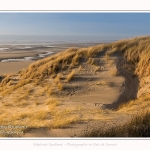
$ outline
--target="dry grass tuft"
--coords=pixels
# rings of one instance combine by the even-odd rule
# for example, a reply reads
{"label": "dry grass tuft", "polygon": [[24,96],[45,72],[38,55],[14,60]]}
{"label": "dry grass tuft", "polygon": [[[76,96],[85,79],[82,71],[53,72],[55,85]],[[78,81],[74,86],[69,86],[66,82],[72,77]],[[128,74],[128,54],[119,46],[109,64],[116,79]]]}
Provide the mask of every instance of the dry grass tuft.
{"label": "dry grass tuft", "polygon": [[94,58],[92,58],[90,57],[87,62],[89,64],[94,65],[95,63],[95,62]]}
{"label": "dry grass tuft", "polygon": [[57,75],[54,80],[55,84],[59,84],[57,83],[60,82],[61,74],[60,73],[58,74]]}
{"label": "dry grass tuft", "polygon": [[48,105],[51,110],[55,108],[57,106],[59,106],[60,102],[55,98],[48,98],[46,101],[46,105]]}
{"label": "dry grass tuft", "polygon": [[49,86],[45,87],[45,92],[47,92],[48,96],[52,96],[52,95],[56,94],[55,88],[52,86]]}
{"label": "dry grass tuft", "polygon": [[138,110],[139,112],[139,108],[141,110],[145,109],[145,108],[150,106],[150,94],[145,94],[145,95],[137,99],[131,100],[128,102],[121,105],[120,104],[119,111],[120,112],[132,112]]}
{"label": "dry grass tuft", "polygon": [[58,88],[58,89],[62,91],[64,88],[64,87],[60,79],[62,76],[60,73],[58,74],[57,74],[56,78],[54,80],[55,83]]}
{"label": "dry grass tuft", "polygon": [[5,85],[11,81],[11,77],[10,79],[11,75],[7,75],[7,76],[1,78],[3,79],[0,84],[1,87],[5,86]]}
{"label": "dry grass tuft", "polygon": [[79,71],[83,70],[83,67],[80,65],[78,69]]}
{"label": "dry grass tuft", "polygon": [[57,85],[59,90],[63,91],[64,87],[64,85],[60,82],[58,82]]}
{"label": "dry grass tuft", "polygon": [[132,118],[131,120],[126,123],[122,125],[120,124],[114,127],[111,127],[111,126],[107,128],[104,126],[103,126],[100,128],[95,128],[88,130],[87,130],[80,136],[83,137],[149,137],[150,135],[150,112],[148,111],[144,111],[146,112],[139,113]]}
{"label": "dry grass tuft", "polygon": [[53,129],[54,128],[62,128],[67,126],[73,123],[76,123],[80,121],[80,118],[78,114],[73,114],[71,113],[72,111],[68,109],[61,111],[59,111],[57,112],[54,117],[51,125]]}
{"label": "dry grass tuft", "polygon": [[73,57],[71,64],[71,66],[74,66],[79,65],[80,59],[82,58],[82,54],[78,53]]}
{"label": "dry grass tuft", "polygon": [[71,81],[77,72],[77,70],[72,70],[70,74],[68,74],[66,78],[66,82],[67,82]]}

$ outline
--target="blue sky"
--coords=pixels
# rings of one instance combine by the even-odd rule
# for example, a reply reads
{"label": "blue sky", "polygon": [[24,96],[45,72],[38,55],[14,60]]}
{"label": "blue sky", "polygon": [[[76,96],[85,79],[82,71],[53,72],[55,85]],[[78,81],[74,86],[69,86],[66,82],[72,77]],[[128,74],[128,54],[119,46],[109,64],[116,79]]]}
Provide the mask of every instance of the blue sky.
{"label": "blue sky", "polygon": [[82,35],[91,37],[94,36],[108,38],[106,37],[115,38],[122,38],[138,36],[145,35],[150,35],[150,13],[101,13],[103,12],[97,13],[61,13],[52,13],[54,12],[46,13],[45,12],[39,13],[31,13],[28,12],[24,13],[0,13],[0,35],[54,35],[75,36]]}

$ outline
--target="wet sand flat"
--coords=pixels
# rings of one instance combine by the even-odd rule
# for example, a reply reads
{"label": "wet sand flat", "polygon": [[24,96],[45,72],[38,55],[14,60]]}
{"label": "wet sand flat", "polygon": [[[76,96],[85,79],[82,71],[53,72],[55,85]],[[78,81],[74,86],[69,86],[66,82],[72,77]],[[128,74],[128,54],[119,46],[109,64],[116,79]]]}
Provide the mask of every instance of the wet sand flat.
{"label": "wet sand flat", "polygon": [[[53,52],[53,54],[55,54],[65,50],[71,47],[83,47],[93,45],[95,44],[89,43],[79,44],[75,43],[73,44],[55,44],[54,46],[40,47],[36,45],[32,46],[34,45],[25,46],[25,45],[18,46],[4,45],[0,45],[1,51],[0,50],[0,75],[7,74],[16,73],[21,70],[21,69],[26,68],[33,62],[42,58],[38,58],[38,57],[40,54],[44,54],[48,52]],[[25,57],[34,57],[35,59],[36,60],[25,61],[7,62],[1,62],[2,61],[8,59],[21,59]],[[23,46],[27,48],[25,51],[23,48],[22,48]],[[33,47],[34,48],[29,48],[29,47]]]}
{"label": "wet sand flat", "polygon": [[26,68],[34,61],[28,61],[24,62],[10,62],[0,63],[0,75],[8,74],[12,74],[16,73],[24,68]]}
{"label": "wet sand flat", "polygon": [[35,58],[35,60],[23,61],[5,62],[0,62],[0,75],[7,74],[17,73],[19,71],[24,68],[26,68],[32,63],[35,61],[36,61],[36,59],[37,58],[37,60],[40,59],[42,59],[37,57],[37,56],[41,54],[44,54],[48,52],[55,52],[52,54],[55,54],[59,52],[60,52],[66,48],[52,48],[42,49],[36,48],[38,49],[24,50],[18,50],[4,51],[0,51],[0,61],[6,60],[9,59],[21,59],[25,57],[33,57]]}

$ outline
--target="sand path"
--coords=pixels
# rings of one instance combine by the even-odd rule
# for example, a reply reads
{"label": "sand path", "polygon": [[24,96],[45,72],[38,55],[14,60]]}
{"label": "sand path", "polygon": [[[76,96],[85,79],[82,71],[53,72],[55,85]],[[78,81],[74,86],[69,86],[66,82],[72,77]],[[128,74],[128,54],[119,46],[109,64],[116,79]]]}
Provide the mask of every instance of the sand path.
{"label": "sand path", "polygon": [[[82,65],[83,69],[77,74],[71,82],[67,84],[67,90],[59,93],[60,98],[65,103],[60,107],[69,108],[75,106],[79,106],[83,108],[96,109],[101,109],[99,108],[108,109],[113,109],[117,108],[120,104],[128,101],[137,97],[138,85],[139,84],[138,79],[126,70],[127,69],[122,68],[122,64],[119,60],[123,60],[120,55],[111,57],[108,61],[103,56],[100,58],[95,58],[98,60],[99,64],[103,68],[95,73],[93,66],[86,64]],[[121,116],[115,114],[111,114],[112,119],[108,122],[91,120],[86,122],[82,122],[74,124],[62,129],[53,129],[49,130],[48,128],[35,129],[27,130],[23,137],[70,137],[78,135],[85,130],[88,126],[95,127],[95,125],[99,126],[103,124],[110,125],[110,124],[115,125],[120,122],[123,123],[122,118],[124,117],[124,122],[130,118],[130,116]],[[119,77],[111,74],[111,73],[116,67],[120,73]],[[105,115],[110,115],[109,113]]]}
{"label": "sand path", "polygon": [[[122,67],[122,62],[118,61],[118,63],[116,64],[119,71],[124,78],[125,80],[122,84],[121,89],[121,93],[119,97],[118,98],[117,100],[110,104],[106,104],[104,105],[106,108],[113,109],[117,108],[120,104],[127,102],[127,101],[136,99],[137,97],[139,82],[138,78]],[[118,57],[118,60],[122,60],[124,59],[119,56]]]}

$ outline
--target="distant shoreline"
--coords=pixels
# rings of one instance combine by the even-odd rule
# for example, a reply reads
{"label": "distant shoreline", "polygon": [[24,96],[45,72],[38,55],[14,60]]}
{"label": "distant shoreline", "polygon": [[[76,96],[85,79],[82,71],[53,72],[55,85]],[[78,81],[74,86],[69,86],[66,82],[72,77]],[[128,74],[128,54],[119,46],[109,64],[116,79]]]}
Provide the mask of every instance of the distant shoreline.
{"label": "distant shoreline", "polygon": [[1,70],[0,75],[7,74],[16,73],[24,68],[26,68],[32,63],[37,60],[42,59],[51,55],[58,53],[67,49],[71,47],[83,48],[87,47],[102,44],[100,43],[69,43],[69,41],[66,45],[66,43],[62,44],[49,44],[45,45],[43,44],[31,45],[33,44],[25,45],[0,45],[0,66]]}
{"label": "distant shoreline", "polygon": [[[39,56],[39,60],[42,56],[44,59],[44,55],[46,56],[50,54],[48,53],[54,53],[54,54],[62,51],[67,49],[71,47],[76,47],[78,48],[87,47],[100,44],[101,43],[77,43],[75,44],[71,43],[67,43],[69,44],[64,44],[42,45],[18,45],[14,46],[10,45],[3,45],[5,46],[0,45],[0,55],[1,53],[0,59],[0,63],[2,60],[13,59],[24,59],[26,57],[36,57],[35,60],[38,60],[38,56]],[[26,55],[23,54],[26,53]],[[13,55],[16,54],[16,56]],[[33,54],[28,54],[31,53]],[[47,53],[49,54],[46,54]]]}

